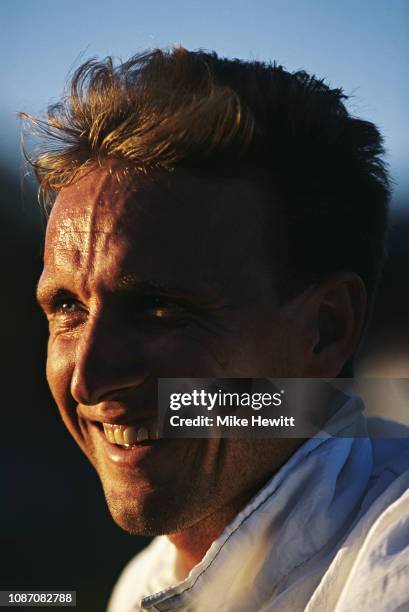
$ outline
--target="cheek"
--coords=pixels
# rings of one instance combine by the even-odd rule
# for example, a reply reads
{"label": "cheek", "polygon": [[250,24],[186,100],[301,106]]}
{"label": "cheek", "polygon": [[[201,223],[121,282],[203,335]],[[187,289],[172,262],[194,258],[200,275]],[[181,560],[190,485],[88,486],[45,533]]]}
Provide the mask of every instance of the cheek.
{"label": "cheek", "polygon": [[271,375],[284,352],[282,330],[279,325],[270,325],[263,325],[258,312],[256,317],[246,319],[246,321],[231,319],[217,330],[205,329],[198,325],[192,325],[185,329],[149,342],[149,349],[146,354],[149,360],[148,369],[157,376],[170,377],[255,377]]}
{"label": "cheek", "polygon": [[289,326],[286,321],[281,319],[278,315],[274,316],[270,309],[264,310],[260,309],[254,311],[251,316],[247,318],[246,322],[242,322],[238,325],[234,340],[231,365],[234,365],[238,376],[259,378],[270,377],[287,377],[295,376],[298,369],[296,365],[298,357],[298,345],[294,326]]}
{"label": "cheek", "polygon": [[[243,327],[238,327],[217,334],[207,332],[198,328],[192,327],[169,337],[163,338],[151,345],[149,353],[149,362],[148,369],[158,377],[192,378],[203,377],[255,377],[269,374],[271,370],[271,353],[277,356],[277,339],[267,338],[265,331],[256,337],[251,326],[246,326],[243,334]],[[266,362],[268,366],[263,367]]]}
{"label": "cheek", "polygon": [[72,374],[74,369],[74,361],[70,347],[61,342],[57,339],[50,338],[48,344],[46,371],[47,380],[52,394],[65,423],[72,420],[72,418],[75,413],[75,405],[70,392]]}
{"label": "cheek", "polygon": [[146,356],[148,360],[147,368],[153,376],[162,377],[188,378],[203,377],[215,377],[224,375],[224,364],[226,360],[226,343],[225,339],[218,338],[215,334],[193,325],[176,332],[153,340],[149,338],[146,343]]}

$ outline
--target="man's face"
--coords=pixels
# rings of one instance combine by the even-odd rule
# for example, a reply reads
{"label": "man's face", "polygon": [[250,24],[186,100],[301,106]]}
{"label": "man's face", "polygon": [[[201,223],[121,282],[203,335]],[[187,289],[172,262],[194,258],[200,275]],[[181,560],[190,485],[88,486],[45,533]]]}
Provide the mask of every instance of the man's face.
{"label": "man's face", "polygon": [[[50,324],[46,378],[67,428],[99,474],[112,516],[122,527],[136,533],[170,533],[186,527],[252,493],[291,453],[284,440],[195,439],[191,440],[155,440],[156,418],[156,387],[158,377],[278,377],[302,375],[302,356],[298,348],[297,325],[279,309],[271,271],[265,253],[263,194],[253,184],[244,180],[211,180],[178,173],[143,182],[129,179],[117,180],[115,167],[93,169],[59,193],[47,227],[44,267],[37,292]],[[126,428],[133,441],[141,441],[127,450],[106,435],[123,435]]]}

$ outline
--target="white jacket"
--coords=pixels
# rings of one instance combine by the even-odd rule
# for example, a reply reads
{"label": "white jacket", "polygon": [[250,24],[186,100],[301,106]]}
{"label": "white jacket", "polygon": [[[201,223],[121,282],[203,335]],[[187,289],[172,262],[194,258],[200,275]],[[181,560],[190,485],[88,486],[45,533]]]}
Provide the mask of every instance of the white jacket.
{"label": "white jacket", "polygon": [[108,612],[134,612],[138,610],[204,612],[364,612],[409,611],[409,438],[332,437],[341,433],[352,436],[368,426],[371,436],[379,433],[379,419],[366,421],[355,409],[358,398],[352,398],[337,416],[331,428],[306,441],[213,543],[203,559],[181,583],[174,576],[175,548],[165,536],[158,537],[126,566],[115,587],[108,606]]}

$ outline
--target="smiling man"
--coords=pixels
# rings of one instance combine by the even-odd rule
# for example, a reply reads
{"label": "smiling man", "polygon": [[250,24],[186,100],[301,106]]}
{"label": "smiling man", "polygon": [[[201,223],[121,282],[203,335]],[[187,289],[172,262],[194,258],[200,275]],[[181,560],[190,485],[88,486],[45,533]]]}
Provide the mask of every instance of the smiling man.
{"label": "smiling man", "polygon": [[123,570],[108,607],[111,612],[128,612],[138,609],[208,611],[310,610],[397,609],[409,600],[407,556],[398,545],[385,560],[381,552],[401,523],[409,501],[408,444],[353,436],[366,420],[352,410],[347,438],[336,435],[345,425],[348,406],[334,435],[303,439],[160,439],[157,430],[157,381],[159,377],[274,378],[351,376],[354,355],[368,316],[383,257],[388,193],[379,134],[373,125],[348,115],[341,92],[302,72],[291,74],[276,66],[219,59],[216,55],[177,49],[170,52],[153,51],[115,67],[110,60],[86,63],[75,73],[69,94],[40,121],[32,119],[51,145],[32,162],[50,209],[45,245],[44,268],[38,287],[38,299],[50,322],[47,379],[67,428],[98,472],[113,519],[130,533],[159,536]]}

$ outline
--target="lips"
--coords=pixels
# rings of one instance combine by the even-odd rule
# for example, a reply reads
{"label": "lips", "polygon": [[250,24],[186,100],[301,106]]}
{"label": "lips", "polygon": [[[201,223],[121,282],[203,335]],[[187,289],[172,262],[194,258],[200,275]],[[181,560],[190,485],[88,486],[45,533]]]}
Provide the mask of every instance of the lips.
{"label": "lips", "polygon": [[[87,420],[85,425],[84,432],[86,439],[90,443],[88,448],[92,462],[96,462],[103,470],[108,469],[109,478],[112,483],[118,479],[136,478],[135,474],[154,480],[163,472],[162,463],[167,461],[164,457],[174,441],[159,436],[157,419],[151,417],[147,419],[116,423],[112,421]],[[125,419],[123,413],[117,420]]]}
{"label": "lips", "polygon": [[112,444],[121,446],[127,448],[137,445],[150,440],[158,440],[158,433],[156,425],[152,424],[146,425],[126,425],[103,422],[103,431],[108,442]]}

